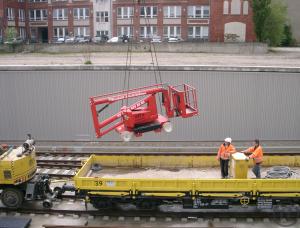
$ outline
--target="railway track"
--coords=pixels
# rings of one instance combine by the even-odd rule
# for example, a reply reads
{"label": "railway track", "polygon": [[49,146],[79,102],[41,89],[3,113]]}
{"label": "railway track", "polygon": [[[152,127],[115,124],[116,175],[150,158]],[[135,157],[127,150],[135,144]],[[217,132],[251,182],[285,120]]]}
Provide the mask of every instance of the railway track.
{"label": "railway track", "polygon": [[[83,227],[87,228],[92,227],[99,227],[99,225],[95,226],[91,225],[86,221],[91,221],[95,220],[98,225],[101,220],[101,227],[113,227],[110,225],[114,224],[114,227],[129,227],[125,225],[130,223],[130,227],[139,227],[139,224],[147,224],[151,227],[157,227],[157,224],[163,224],[158,227],[169,227],[170,224],[180,224],[184,227],[188,227],[188,224],[197,224],[204,228],[206,223],[208,227],[235,227],[240,223],[242,223],[255,226],[255,224],[259,223],[265,226],[273,224],[277,224],[281,227],[295,227],[299,221],[299,210],[295,209],[295,208],[287,210],[263,211],[258,212],[254,210],[245,210],[245,208],[230,211],[226,210],[213,210],[215,211],[206,210],[191,212],[193,211],[165,211],[161,210],[151,211],[140,211],[131,209],[98,210],[90,209],[58,209],[22,208],[16,211],[0,207],[0,212],[2,216],[29,216],[33,219],[35,215],[42,215],[46,218],[43,227],[54,228],[62,227],[66,228]],[[68,218],[81,220],[83,225],[77,225],[65,223],[62,225],[55,223],[48,223],[49,219],[51,219]],[[219,226],[215,224],[227,224],[227,226]]]}
{"label": "railway track", "polygon": [[83,198],[75,200],[69,196],[68,199],[59,201],[59,207],[50,209],[41,208],[40,206],[29,204],[16,210],[0,206],[0,212],[9,213],[14,213],[32,214],[30,213],[39,214],[61,214],[66,215],[70,214],[83,215],[106,216],[115,217],[121,216],[130,217],[150,217],[163,218],[167,217],[176,218],[226,218],[230,218],[234,217],[239,218],[279,218],[283,217],[288,218],[300,218],[300,206],[291,206],[287,207],[281,206],[276,206],[272,209],[261,210],[258,212],[255,206],[250,206],[246,208],[241,206],[236,206],[229,209],[182,209],[181,207],[165,205],[160,206],[157,210],[138,210],[132,205],[124,205],[122,204],[112,209],[96,210],[90,204],[86,209]]}
{"label": "railway track", "polygon": [[[186,221],[213,220],[220,220],[226,219],[234,222],[235,221],[243,219],[248,222],[259,221],[264,221],[268,219],[277,223],[284,223],[290,225],[297,223],[297,221],[300,217],[300,211],[299,207],[280,208],[276,208],[272,210],[258,211],[253,208],[244,208],[240,207],[231,209],[223,210],[210,209],[202,210],[193,209],[188,210],[175,208],[168,208],[168,206],[163,206],[160,209],[152,211],[145,211],[137,210],[133,207],[128,209],[128,207],[119,208],[108,210],[97,210],[89,206],[86,211],[83,205],[84,204],[83,200],[79,201],[71,200],[71,203],[65,202],[60,202],[59,208],[45,209],[38,207],[32,207],[28,206],[21,208],[16,211],[12,209],[8,209],[4,207],[0,207],[0,213],[6,215],[15,213],[22,214],[55,215],[59,217],[72,215],[74,218],[82,216],[97,217],[101,217],[105,220],[124,221],[124,220],[139,221],[143,220],[154,221]],[[77,207],[76,204],[82,205]],[[59,209],[64,208],[66,209]]]}

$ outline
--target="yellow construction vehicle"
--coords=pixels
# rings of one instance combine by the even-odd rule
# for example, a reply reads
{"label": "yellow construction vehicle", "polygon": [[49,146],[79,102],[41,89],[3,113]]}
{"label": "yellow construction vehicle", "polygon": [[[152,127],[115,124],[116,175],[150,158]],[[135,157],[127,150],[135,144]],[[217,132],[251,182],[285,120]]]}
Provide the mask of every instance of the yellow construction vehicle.
{"label": "yellow construction vehicle", "polygon": [[43,206],[48,208],[52,206],[52,201],[54,193],[49,186],[50,182],[48,176],[42,176],[36,175],[37,170],[37,166],[35,150],[35,141],[32,139],[30,134],[28,134],[28,139],[20,146],[16,148],[12,146],[7,148],[2,147],[0,157],[0,182],[1,200],[3,204],[7,207],[12,208],[17,208],[21,206],[24,200],[33,200],[40,199],[44,200]]}

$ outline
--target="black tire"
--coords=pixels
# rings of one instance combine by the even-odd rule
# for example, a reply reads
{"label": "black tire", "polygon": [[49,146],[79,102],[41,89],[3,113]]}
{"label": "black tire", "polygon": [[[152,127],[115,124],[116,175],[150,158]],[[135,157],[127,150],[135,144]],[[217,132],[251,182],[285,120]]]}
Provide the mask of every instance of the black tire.
{"label": "black tire", "polygon": [[1,200],[4,205],[9,208],[15,209],[20,208],[24,200],[24,196],[23,192],[19,189],[15,188],[7,188],[5,189],[4,189],[1,195]]}
{"label": "black tire", "polygon": [[49,209],[53,207],[53,205],[52,201],[48,200],[44,200],[46,201],[43,201],[43,206],[45,209]]}

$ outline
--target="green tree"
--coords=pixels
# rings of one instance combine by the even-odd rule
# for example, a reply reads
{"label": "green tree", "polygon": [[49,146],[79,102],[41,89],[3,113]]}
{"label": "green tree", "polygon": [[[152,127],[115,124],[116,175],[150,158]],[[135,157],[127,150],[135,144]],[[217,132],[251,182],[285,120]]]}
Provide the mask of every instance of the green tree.
{"label": "green tree", "polygon": [[263,42],[268,42],[272,46],[279,46],[284,35],[284,27],[286,23],[287,19],[287,9],[285,5],[279,0],[253,0],[253,18],[255,27],[255,31],[258,41]]}
{"label": "green tree", "polygon": [[15,28],[13,27],[7,27],[5,31],[5,35],[6,41],[11,42],[12,42],[15,37],[16,39],[17,32]]}
{"label": "green tree", "polygon": [[273,46],[279,46],[284,36],[284,28],[286,24],[287,20],[287,8],[281,1],[277,0],[273,0],[271,4],[271,11],[269,16],[266,20],[266,25],[265,23],[266,29],[266,38],[270,45]]}
{"label": "green tree", "polygon": [[271,5],[271,0],[253,0],[252,4],[253,12],[253,21],[254,21],[256,37],[257,37],[258,41],[263,42],[264,42],[266,38],[265,29],[266,20],[269,16],[271,11],[270,3]]}

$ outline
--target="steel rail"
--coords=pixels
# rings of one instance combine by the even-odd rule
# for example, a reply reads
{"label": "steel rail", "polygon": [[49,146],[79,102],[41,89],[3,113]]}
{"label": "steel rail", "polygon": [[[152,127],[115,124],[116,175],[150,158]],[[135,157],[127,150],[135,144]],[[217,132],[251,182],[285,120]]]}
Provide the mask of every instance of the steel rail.
{"label": "steel rail", "polygon": [[208,218],[230,218],[234,217],[239,218],[294,218],[300,218],[300,210],[282,210],[284,211],[274,210],[276,211],[270,210],[263,211],[255,210],[245,210],[240,207],[239,210],[219,209],[221,210],[213,209],[191,209],[187,211],[166,211],[156,210],[152,211],[134,210],[123,210],[119,209],[101,210],[92,209],[84,210],[76,209],[78,210],[68,209],[47,209],[22,207],[17,210],[7,208],[3,207],[0,207],[0,212],[16,212],[26,214],[64,214],[85,215],[104,216],[117,217],[121,216],[128,217],[153,217],[160,218],[164,217],[179,218],[195,217]]}

